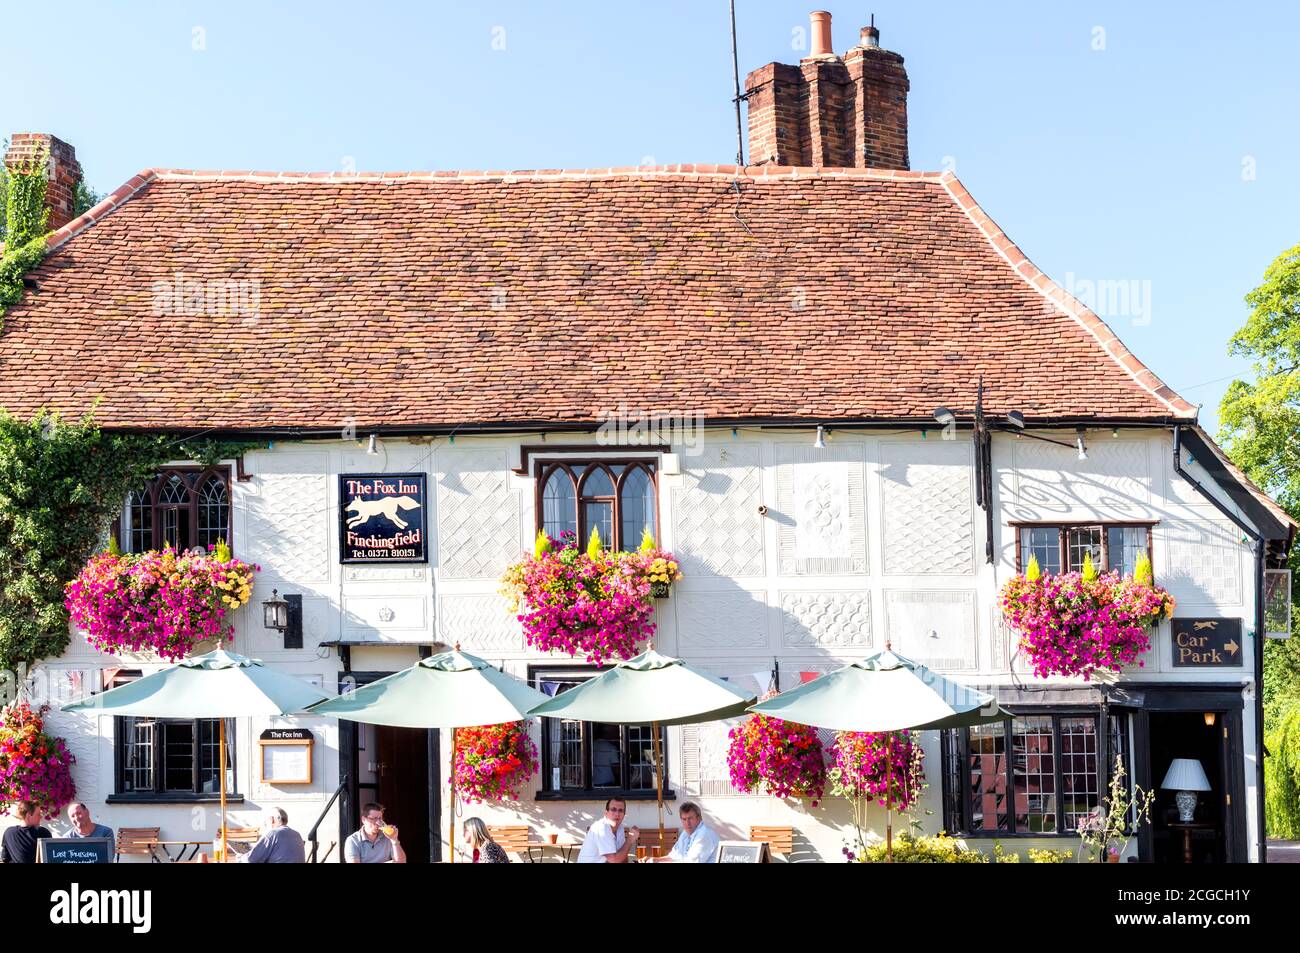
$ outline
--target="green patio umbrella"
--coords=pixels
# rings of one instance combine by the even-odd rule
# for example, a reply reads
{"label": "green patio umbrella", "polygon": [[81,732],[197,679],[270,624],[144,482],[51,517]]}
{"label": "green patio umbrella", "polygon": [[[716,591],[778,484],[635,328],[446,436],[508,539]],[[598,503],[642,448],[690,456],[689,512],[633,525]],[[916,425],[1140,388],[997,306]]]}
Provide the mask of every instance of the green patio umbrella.
{"label": "green patio umbrella", "polygon": [[83,711],[122,716],[187,719],[217,719],[219,726],[219,761],[222,857],[226,857],[226,718],[285,715],[298,712],[328,697],[297,677],[268,667],[261,661],[219,649],[178,663],[119,687],[63,707],[64,711]]}
{"label": "green patio umbrella", "polygon": [[423,659],[411,667],[313,706],[310,712],[363,723],[412,728],[452,729],[452,792],[453,818],[450,827],[451,859],[455,859],[455,764],[458,728],[492,725],[528,719],[530,710],[548,697],[496,668],[484,660],[457,649]]}
{"label": "green patio umbrella", "polygon": [[651,649],[630,659],[575,687],[546,700],[531,710],[532,715],[614,724],[651,724],[655,757],[660,846],[663,838],[663,759],[660,741],[660,726],[702,723],[741,716],[755,699],[754,693],[746,694],[721,678],[691,668],[680,659],[663,655]]}
{"label": "green patio umbrella", "polygon": [[[953,682],[915,661],[895,653],[887,648],[752,706],[750,711],[779,719],[832,730],[891,734],[901,730],[928,730],[954,728],[1004,720],[1011,717],[991,695]],[[887,854],[892,862],[892,777],[887,779]]]}

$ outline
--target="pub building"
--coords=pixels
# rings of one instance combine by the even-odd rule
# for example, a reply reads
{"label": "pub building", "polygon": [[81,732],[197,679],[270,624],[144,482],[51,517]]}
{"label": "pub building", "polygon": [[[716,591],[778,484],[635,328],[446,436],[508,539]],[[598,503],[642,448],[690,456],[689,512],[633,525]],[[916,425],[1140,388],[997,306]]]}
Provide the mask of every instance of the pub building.
{"label": "pub building", "polygon": [[[634,549],[647,527],[685,574],[654,610],[655,648],[756,692],[787,687],[889,645],[953,679],[994,692],[1015,719],[966,730],[926,733],[922,826],[980,848],[1077,847],[1076,824],[1097,802],[1115,757],[1157,801],[1127,856],[1153,862],[1263,860],[1260,654],[1266,590],[1279,586],[1296,525],[1232,465],[1197,423],[1197,409],[1162,383],[1095,314],[1035,267],[952,174],[909,169],[906,70],[872,27],[842,56],[831,49],[829,15],[814,15],[814,51],[796,65],[770,63],[747,76],[749,164],[502,172],[317,174],[146,169],[77,220],[55,208],[51,249],[0,333],[0,405],[17,414],[93,412],[103,428],[250,441],[257,446],[214,467],[177,459],[124,501],[114,531],[124,551],[228,541],[237,557],[260,566],[252,601],[236,613],[232,647],[331,692],[367,683],[456,644],[546,691],[563,691],[597,672],[580,658],[531,650],[499,590],[502,573],[531,549],[538,530]],[[229,722],[232,823],[256,825],[262,808],[280,806],[326,862],[337,862],[365,801],[383,802],[412,862],[447,857],[449,733],[299,717]],[[1045,574],[1094,567],[1131,574],[1144,553],[1177,603],[1139,664],[1109,678],[1037,678],[1001,616],[999,589],[1034,556]],[[47,723],[74,751],[76,788],[98,822],[190,840],[195,805],[216,811],[216,724],[55,712]],[[579,839],[611,794],[629,800],[629,824],[656,824],[651,729],[543,719],[530,723],[542,769],[520,802],[465,807],[489,822]],[[723,838],[747,840],[754,825],[791,828],[790,859],[838,861],[852,828],[847,805],[737,793],[727,780],[727,723],[664,729],[668,808],[690,798]],[[74,629],[70,648],[36,673],[73,694],[100,691],[158,668],[157,657],[101,655]],[[72,147],[52,137],[23,135],[10,150],[44,141],[58,182],[80,174]],[[1196,798],[1193,824],[1180,826],[1175,791],[1162,786],[1178,758]],[[284,601],[284,622],[268,629],[263,603]],[[192,303],[166,289],[198,287]],[[256,294],[205,294],[232,285]]]}

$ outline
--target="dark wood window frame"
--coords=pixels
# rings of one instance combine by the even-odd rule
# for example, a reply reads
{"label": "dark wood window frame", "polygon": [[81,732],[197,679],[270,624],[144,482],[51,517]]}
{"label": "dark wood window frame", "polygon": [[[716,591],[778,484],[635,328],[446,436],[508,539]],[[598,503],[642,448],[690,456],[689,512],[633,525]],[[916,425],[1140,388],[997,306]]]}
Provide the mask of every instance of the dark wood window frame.
{"label": "dark wood window frame", "polygon": [[[592,723],[583,721],[582,750],[584,784],[582,788],[552,788],[551,733],[561,719],[542,717],[540,754],[541,772],[541,786],[536,795],[538,801],[603,801],[612,797],[633,801],[654,801],[657,797],[655,788],[591,787],[593,743]],[[540,689],[541,682],[593,676],[609,668],[587,665],[562,666],[548,665],[530,665],[528,669],[529,684]],[[668,754],[666,728],[660,726],[660,743],[664,766],[663,795],[665,801],[676,800],[676,792],[670,788],[671,777],[668,768]],[[627,729],[634,726],[622,725],[620,736],[621,777],[626,780],[629,776]]]}
{"label": "dark wood window frame", "polygon": [[[609,548],[617,550],[636,548],[641,540],[622,540],[622,491],[629,476],[639,467],[648,475],[654,499],[654,534],[657,541],[661,539],[660,530],[661,508],[659,494],[659,461],[657,456],[646,455],[632,456],[603,456],[596,447],[589,455],[533,459],[534,473],[534,496],[536,531],[544,530],[545,516],[544,496],[546,484],[555,472],[560,471],[567,473],[573,488],[578,545],[582,546],[591,533],[587,524],[584,502],[606,502],[611,504],[611,521],[614,539],[604,541]],[[614,496],[583,496],[583,487],[590,478],[589,467],[604,466],[614,485]],[[615,475],[608,467],[625,466],[622,473]]]}
{"label": "dark wood window frame", "polygon": [[[229,465],[217,465],[212,467],[180,466],[164,468],[141,488],[151,515],[151,549],[161,549],[166,542],[176,546],[177,541],[165,539],[164,513],[168,511],[182,511],[186,514],[191,536],[190,547],[198,545],[200,511],[203,507],[202,492],[212,477],[220,480],[224,487],[226,514],[224,540],[233,548],[232,474]],[[120,517],[114,523],[111,531],[124,552],[137,551],[133,538],[133,527],[128,528],[129,522]],[[184,483],[188,499],[182,504],[160,501],[160,497],[174,475]],[[129,518],[135,491],[131,491],[124,503],[124,515]]]}
{"label": "dark wood window frame", "polygon": [[1147,555],[1154,565],[1153,548],[1153,529],[1157,521],[1092,521],[1012,521],[1007,524],[1015,531],[1015,557],[1017,574],[1024,573],[1022,534],[1024,530],[1041,529],[1057,529],[1061,568],[1063,572],[1077,571],[1083,567],[1072,567],[1069,558],[1069,534],[1071,530],[1090,528],[1101,529],[1102,566],[1096,567],[1098,571],[1105,571],[1110,564],[1109,541],[1108,529],[1141,528],[1146,530],[1146,545]]}
{"label": "dark wood window frame", "polygon": [[[1012,718],[1001,722],[1006,741],[1005,754],[1009,830],[973,830],[971,802],[969,728],[950,729],[940,731],[943,822],[947,833],[973,839],[1067,839],[1078,842],[1079,835],[1075,829],[1066,825],[1061,719],[1091,718],[1099,731],[1102,713],[1094,706],[1054,706],[1049,708],[1016,708],[1012,714],[1019,716],[1045,716],[1052,717],[1055,815],[1057,829],[1053,832],[1022,832],[1016,830],[1015,782],[1016,778]],[[1128,733],[1130,721],[1126,713],[1111,711],[1109,717],[1117,722],[1120,751],[1127,777],[1132,781],[1132,753],[1129,749]],[[1116,752],[1110,748],[1112,735],[1107,734],[1107,764],[1098,764],[1097,790],[1102,797],[1107,789]],[[956,758],[955,780],[952,762]]]}
{"label": "dark wood window frame", "polygon": [[[201,790],[202,742],[201,723],[210,722],[215,726],[219,719],[154,719],[158,728],[169,723],[192,725],[192,745],[191,762],[192,790],[166,790],[165,733],[156,729],[152,741],[152,766],[153,789],[149,791],[127,790],[124,783],[125,764],[123,754],[128,718],[119,716],[114,718],[114,793],[105,799],[107,803],[197,803],[216,802],[220,800],[219,791],[208,792]],[[235,719],[226,719],[226,731],[228,771],[233,779],[238,779],[235,737]],[[227,802],[239,803],[244,800],[243,795],[237,793],[233,786],[227,791]]]}

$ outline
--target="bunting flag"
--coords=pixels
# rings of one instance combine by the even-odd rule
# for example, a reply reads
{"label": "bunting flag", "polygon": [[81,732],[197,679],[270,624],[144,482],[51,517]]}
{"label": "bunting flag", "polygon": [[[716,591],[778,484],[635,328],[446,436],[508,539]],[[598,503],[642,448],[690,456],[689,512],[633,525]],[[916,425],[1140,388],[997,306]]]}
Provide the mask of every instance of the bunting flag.
{"label": "bunting flag", "polygon": [[751,677],[755,680],[758,688],[758,693],[761,695],[765,693],[770,689],[772,682],[772,674],[770,670],[765,670],[754,672]]}
{"label": "bunting flag", "polygon": [[542,692],[549,696],[554,697],[558,689],[560,683],[552,681],[542,681],[539,686]]}
{"label": "bunting flag", "polygon": [[817,672],[799,671],[800,684],[804,684],[818,678],[823,673]]}

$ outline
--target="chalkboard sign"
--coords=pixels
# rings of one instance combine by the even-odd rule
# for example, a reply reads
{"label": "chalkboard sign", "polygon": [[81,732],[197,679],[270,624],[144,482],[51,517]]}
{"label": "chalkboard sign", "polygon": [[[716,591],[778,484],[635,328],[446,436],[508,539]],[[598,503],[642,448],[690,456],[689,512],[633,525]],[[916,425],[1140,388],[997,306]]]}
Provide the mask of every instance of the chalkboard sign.
{"label": "chalkboard sign", "polygon": [[767,842],[737,841],[720,841],[716,859],[716,863],[771,863],[769,850]]}
{"label": "chalkboard sign", "polygon": [[427,491],[425,474],[382,474],[340,474],[339,481],[340,558],[342,563],[427,563]]}
{"label": "chalkboard sign", "polygon": [[1240,618],[1174,618],[1172,622],[1172,658],[1174,667],[1221,668],[1241,668],[1243,664],[1242,633],[1242,623]]}
{"label": "chalkboard sign", "polygon": [[114,842],[109,838],[47,838],[37,841],[37,862],[51,864],[77,864],[112,863],[115,852]]}

